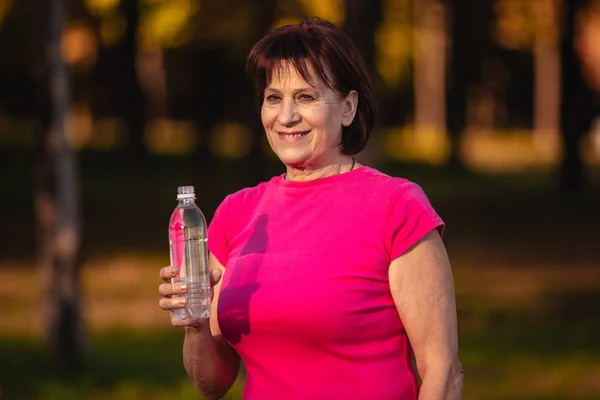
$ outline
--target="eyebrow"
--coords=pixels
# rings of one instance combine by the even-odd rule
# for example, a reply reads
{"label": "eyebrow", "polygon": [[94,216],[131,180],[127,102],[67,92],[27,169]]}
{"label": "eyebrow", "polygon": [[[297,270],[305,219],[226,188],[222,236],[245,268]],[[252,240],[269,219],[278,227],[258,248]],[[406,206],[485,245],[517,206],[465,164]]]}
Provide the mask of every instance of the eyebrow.
{"label": "eyebrow", "polygon": [[[318,92],[318,89],[314,87],[310,86],[306,86],[308,87],[302,87],[294,90],[294,94],[296,94],[307,91],[314,91]],[[281,91],[277,89],[270,86],[268,86],[265,88],[265,92],[269,90],[274,92],[281,93]]]}

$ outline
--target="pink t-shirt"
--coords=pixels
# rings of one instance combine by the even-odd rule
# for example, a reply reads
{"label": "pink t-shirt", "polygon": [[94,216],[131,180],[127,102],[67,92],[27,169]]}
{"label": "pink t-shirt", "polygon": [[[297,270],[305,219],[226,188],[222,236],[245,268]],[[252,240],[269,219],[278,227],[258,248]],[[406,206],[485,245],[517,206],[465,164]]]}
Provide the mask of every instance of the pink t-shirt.
{"label": "pink t-shirt", "polygon": [[412,350],[390,292],[388,274],[389,264],[435,227],[442,233],[444,225],[419,186],[404,179],[391,177],[369,167],[360,167],[350,172],[307,182],[290,182],[279,176],[257,186],[245,189],[227,197],[217,210],[209,228],[209,249],[226,268],[219,297],[218,318],[223,335],[239,354],[247,370],[244,398],[248,400],[323,400],[327,399],[412,400],[418,397],[418,382],[411,364]]}

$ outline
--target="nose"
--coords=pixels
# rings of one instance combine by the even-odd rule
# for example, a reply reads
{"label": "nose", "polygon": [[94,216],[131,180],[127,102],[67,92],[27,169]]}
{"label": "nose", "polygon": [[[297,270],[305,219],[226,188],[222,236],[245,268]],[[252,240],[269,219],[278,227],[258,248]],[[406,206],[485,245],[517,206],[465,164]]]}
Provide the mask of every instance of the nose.
{"label": "nose", "polygon": [[300,122],[301,118],[298,112],[297,107],[293,99],[285,99],[281,104],[281,108],[277,120],[280,125],[288,127],[293,126]]}

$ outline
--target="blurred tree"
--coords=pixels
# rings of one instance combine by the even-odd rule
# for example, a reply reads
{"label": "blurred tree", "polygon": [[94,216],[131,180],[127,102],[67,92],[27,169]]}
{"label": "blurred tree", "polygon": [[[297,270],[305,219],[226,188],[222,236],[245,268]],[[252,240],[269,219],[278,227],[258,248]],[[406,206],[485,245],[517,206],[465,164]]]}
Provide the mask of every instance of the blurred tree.
{"label": "blurred tree", "polygon": [[598,41],[600,37],[600,0],[592,0],[589,6],[579,20],[579,32],[578,39],[576,43],[576,49],[581,59],[586,80],[591,88],[600,94],[600,46],[598,46]]}
{"label": "blurred tree", "polygon": [[85,0],[85,4],[90,16],[89,20],[98,39],[97,59],[91,73],[92,88],[91,107],[96,120],[103,117],[116,118],[123,122],[125,136],[124,140],[125,154],[131,172],[135,173],[141,171],[147,157],[144,137],[147,113],[144,93],[141,88],[137,66],[140,49],[140,13],[141,5],[139,0]]}
{"label": "blurred tree", "polygon": [[471,17],[471,0],[448,0],[451,14],[449,26],[451,45],[447,86],[446,115],[448,132],[452,142],[449,163],[449,167],[462,168],[462,163],[459,156],[458,139],[465,128],[467,99],[467,92],[469,85],[469,78],[473,68],[472,59],[474,55],[469,50],[470,34],[469,30]]}
{"label": "blurred tree", "polygon": [[[445,77],[446,69],[446,26],[447,14],[446,9],[440,0],[420,0],[413,4],[415,26],[413,30],[414,36],[414,126],[418,141],[422,143],[428,141],[436,144],[432,147],[440,149],[444,148],[446,121]],[[432,157],[432,161],[443,164],[446,152],[440,152],[438,157]]]}
{"label": "blurred tree", "polygon": [[579,31],[578,21],[582,13],[588,5],[589,0],[570,0],[565,2],[564,22],[565,27],[561,45],[561,90],[562,96],[561,100],[560,125],[561,135],[563,139],[563,156],[560,171],[560,181],[561,187],[567,190],[574,190],[581,189],[585,182],[584,169],[580,149],[580,143],[582,138],[589,130],[594,117],[600,112],[596,95],[586,82],[583,73],[580,56],[577,52],[575,45]]}
{"label": "blurred tree", "polygon": [[535,2],[529,4],[534,17],[535,27],[533,45],[535,75],[534,98],[534,134],[537,140],[537,146],[551,145],[558,136],[560,101],[560,56],[559,41],[560,29],[557,29],[561,6],[561,0],[544,0]]}
{"label": "blurred tree", "polygon": [[452,168],[464,168],[460,155],[459,147],[460,137],[466,129],[468,124],[467,118],[469,103],[473,101],[470,95],[475,87],[486,87],[485,91],[490,91],[490,72],[495,70],[494,46],[490,31],[490,27],[495,17],[493,10],[494,0],[448,0],[447,4],[449,8],[449,56],[447,78],[446,118],[448,134],[451,141],[451,150],[448,165]]}
{"label": "blurred tree", "polygon": [[342,26],[345,19],[345,0],[299,0],[304,9],[305,13],[303,14],[310,16],[317,16],[328,21],[329,21],[338,26]]}
{"label": "blurred tree", "polygon": [[118,74],[120,81],[121,114],[126,121],[127,131],[127,156],[135,170],[140,170],[145,162],[146,154],[144,142],[144,131],[146,120],[146,106],[144,96],[139,81],[136,64],[138,53],[138,30],[140,17],[139,12],[140,6],[138,0],[121,0],[120,8],[126,22],[126,26],[122,42],[117,46]]}
{"label": "blurred tree", "polygon": [[[345,0],[344,5],[344,23],[343,28],[349,35],[357,46],[365,61],[368,72],[377,90],[376,94],[379,99],[380,107],[384,102],[381,96],[381,92],[377,89],[381,86],[381,82],[377,74],[376,65],[377,56],[376,41],[376,34],[382,19],[383,11],[383,4],[382,0],[375,0],[367,2],[359,0]],[[368,146],[363,150],[359,156],[359,161],[376,168],[383,160],[382,138],[372,135]],[[393,106],[391,101],[385,103],[387,107],[400,107],[397,101]]]}
{"label": "blurred tree", "polygon": [[5,18],[9,13],[10,12],[13,5],[14,0],[5,0],[1,2],[0,3],[0,26],[2,26],[2,24]]}
{"label": "blurred tree", "polygon": [[[561,11],[561,0],[540,0],[533,2],[526,0],[499,0],[496,9],[497,17],[494,26],[495,40],[503,50],[503,60],[509,64],[510,84],[506,101],[510,119],[518,121],[529,128],[530,122],[533,126],[534,151],[538,156],[552,161],[560,150],[559,124],[560,94],[560,53],[559,44],[560,28],[559,18]],[[533,86],[530,93],[528,85],[533,78]]]}
{"label": "blurred tree", "polygon": [[378,28],[382,18],[383,6],[382,0],[378,0],[366,2],[359,0],[345,0],[345,7],[344,12],[345,18],[343,28],[352,38],[359,49],[364,59],[370,74],[374,77],[376,72],[375,65],[376,58],[375,37]]}
{"label": "blurred tree", "polygon": [[[26,1],[22,1],[11,3],[10,1],[0,6],[2,17],[2,23],[0,23],[0,51],[3,55],[0,60],[0,109],[14,116],[34,117],[36,113],[32,106],[35,102],[36,96],[35,81],[33,77],[36,65],[35,60],[36,54],[32,49],[39,39],[39,35],[22,22],[32,19],[35,12],[33,5]],[[16,36],[20,40],[15,40]]]}
{"label": "blurred tree", "polygon": [[38,3],[37,25],[46,28],[39,30],[39,43],[40,65],[38,69],[41,89],[40,102],[41,131],[38,152],[35,192],[35,205],[38,224],[40,261],[44,278],[44,334],[50,350],[61,363],[76,363],[82,360],[84,349],[84,332],[81,314],[79,268],[80,222],[75,159],[67,139],[66,118],[70,105],[68,69],[61,52],[61,41],[66,19],[64,0]]}
{"label": "blurred tree", "polygon": [[[248,80],[244,80],[242,87],[243,98],[238,106],[240,114],[239,121],[249,127],[253,137],[250,151],[246,158],[247,168],[251,171],[255,171],[255,176],[246,180],[245,185],[253,185],[267,178],[268,173],[267,160],[265,152],[265,134],[260,115],[257,111],[257,105],[255,101],[254,90]],[[253,28],[250,32],[251,41],[250,45],[254,45],[261,37],[269,31],[275,21],[277,8],[277,0],[261,0],[253,3],[251,10],[251,19],[254,21]],[[240,66],[244,66],[243,62]]]}
{"label": "blurred tree", "polygon": [[450,42],[450,57],[448,70],[447,95],[446,105],[447,109],[446,114],[448,134],[451,140],[451,151],[449,161],[449,166],[455,168],[463,168],[459,152],[459,138],[466,127],[467,95],[471,78],[474,73],[477,50],[471,47],[473,23],[473,0],[448,0],[450,16],[449,21]]}
{"label": "blurred tree", "polygon": [[202,182],[209,184],[215,183],[214,168],[221,161],[216,157],[213,147],[218,135],[222,135],[221,127],[226,123],[240,124],[250,129],[242,131],[251,136],[248,151],[242,161],[242,171],[235,178],[238,186],[256,183],[267,178],[266,161],[264,147],[264,133],[256,107],[254,95],[249,81],[245,79],[245,57],[250,49],[274,24],[277,11],[277,0],[265,0],[249,2],[238,0],[225,0],[221,2],[202,3],[202,7],[192,20],[193,39],[185,45],[166,48],[164,53],[167,78],[167,91],[170,117],[193,120],[198,129],[200,139],[193,155],[194,166]]}
{"label": "blurred tree", "polygon": [[396,92],[404,90],[411,85],[413,41],[413,16],[411,10],[412,0],[382,0],[381,20],[376,28],[375,37],[375,65],[376,73],[373,78],[380,81],[379,90],[385,92]]}
{"label": "blurred tree", "polygon": [[598,41],[600,37],[600,0],[592,0],[584,13],[579,20],[579,31],[578,38],[576,42],[576,48],[582,62],[585,77],[588,84],[594,91],[600,93],[600,46],[598,46]]}

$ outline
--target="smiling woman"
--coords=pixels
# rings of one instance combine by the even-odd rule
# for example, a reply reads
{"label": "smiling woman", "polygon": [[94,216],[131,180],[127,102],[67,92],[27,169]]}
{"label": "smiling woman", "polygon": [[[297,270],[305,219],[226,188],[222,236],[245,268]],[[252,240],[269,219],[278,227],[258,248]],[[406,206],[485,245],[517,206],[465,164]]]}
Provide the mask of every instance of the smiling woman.
{"label": "smiling woman", "polygon": [[[441,237],[445,225],[417,184],[356,163],[353,156],[365,148],[376,118],[373,91],[363,62],[353,42],[332,24],[318,19],[280,28],[266,35],[252,48],[247,61],[248,76],[254,81],[264,129],[271,148],[286,168],[286,173],[226,197],[217,210],[208,230],[214,293],[210,320],[179,320],[171,316],[172,325],[185,327],[184,363],[189,376],[200,393],[209,400],[224,396],[235,380],[241,359],[248,370],[244,396],[246,400],[263,399],[426,399],[460,399],[463,376],[458,358],[455,298],[451,269]],[[188,290],[169,282],[175,272],[167,266],[161,270],[160,307],[168,311],[186,306],[175,296]],[[422,386],[410,361],[415,355]]]}
{"label": "smiling woman", "polygon": [[[342,153],[349,155],[358,154],[366,145],[375,121],[375,100],[372,85],[363,60],[356,47],[349,38],[330,24],[323,22],[318,26],[314,24],[302,24],[285,26],[277,30],[277,35],[267,35],[254,46],[247,59],[248,76],[252,79],[256,90],[257,101],[261,106],[268,96],[266,89],[274,85],[273,80],[277,80],[280,85],[294,75],[298,85],[295,90],[307,89],[307,93],[302,93],[301,99],[310,101],[314,95],[332,95],[328,99],[334,101],[342,101],[353,91],[358,98],[354,102],[355,109],[350,124],[344,125],[341,146]],[[325,93],[328,88],[332,93]]]}
{"label": "smiling woman", "polygon": [[347,37],[324,23],[319,29],[313,26],[298,29],[298,24],[279,28],[279,41],[268,35],[257,43],[248,56],[247,68],[249,75],[254,81],[258,100],[261,105],[261,117],[271,148],[287,168],[286,179],[306,181],[348,171],[355,161],[351,156],[361,151],[367,142],[375,120],[375,103],[372,87],[363,62],[355,47]]}
{"label": "smiling woman", "polygon": [[[273,77],[264,92],[264,100],[262,105],[261,118],[271,147],[287,168],[286,179],[291,180],[310,180],[314,173],[324,177],[330,173],[339,173],[348,163],[350,157],[339,151],[343,127],[348,127],[354,119],[358,98],[357,92],[353,89],[344,98],[329,88],[320,80],[312,67],[308,69],[309,75],[307,81],[298,73],[291,63],[285,62],[279,66],[279,71]],[[328,166],[328,170],[321,171]],[[339,170],[335,171],[337,165]]]}

